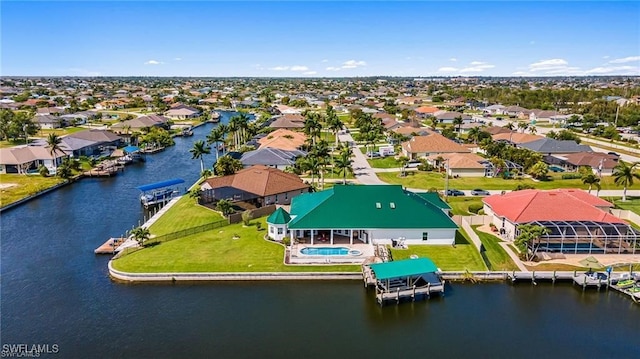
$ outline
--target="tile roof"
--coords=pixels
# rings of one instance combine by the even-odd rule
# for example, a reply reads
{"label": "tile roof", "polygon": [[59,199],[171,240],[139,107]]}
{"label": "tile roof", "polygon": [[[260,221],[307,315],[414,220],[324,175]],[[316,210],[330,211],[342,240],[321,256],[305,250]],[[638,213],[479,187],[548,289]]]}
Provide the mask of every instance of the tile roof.
{"label": "tile roof", "polygon": [[298,150],[284,150],[268,147],[262,147],[257,150],[245,152],[240,159],[244,166],[255,165],[293,165],[298,157],[306,155],[306,152]]}
{"label": "tile roof", "polygon": [[297,190],[307,189],[309,186],[305,184],[297,175],[284,172],[280,170],[260,165],[256,165],[237,172],[233,175],[209,178],[205,182],[208,187],[214,189],[224,187],[231,187],[263,197]]}
{"label": "tile roof", "polygon": [[568,163],[575,166],[589,166],[593,168],[598,168],[602,160],[602,169],[611,169],[615,167],[618,163],[618,158],[616,156],[598,152],[579,152],[577,153],[572,153],[562,156],[565,160]]}
{"label": "tile roof", "polygon": [[275,119],[268,127],[275,128],[304,128],[304,120],[305,120],[303,116],[298,114],[285,114]]}
{"label": "tile roof", "polygon": [[410,135],[414,133],[418,134],[419,135],[426,135],[431,132],[433,132],[428,128],[424,127],[418,128],[410,126],[402,126],[397,128],[396,128],[392,131],[405,135]]}
{"label": "tile roof", "polygon": [[290,212],[293,218],[288,226],[292,229],[304,229],[308,228],[329,229],[352,228],[371,229],[436,228],[457,228],[456,224],[437,206],[414,193],[403,190],[401,185],[335,185],[330,189],[319,192],[302,194],[293,198]]}
{"label": "tile roof", "polygon": [[440,109],[436,107],[426,106],[422,106],[415,109],[415,112],[423,114],[432,114],[438,111],[440,111]]}
{"label": "tile roof", "polygon": [[536,135],[524,133],[520,133],[515,131],[513,133],[509,132],[504,133],[500,133],[492,135],[493,140],[496,141],[502,140],[505,141],[509,141],[516,144],[521,144],[529,142],[538,141],[536,140],[544,139],[544,137]]}
{"label": "tile roof", "polygon": [[266,136],[262,138],[258,141],[261,147],[268,147],[280,149],[285,150],[296,150],[304,144],[307,138],[304,134],[281,128],[270,133]]}
{"label": "tile roof", "polygon": [[[484,129],[484,131],[489,133],[492,135],[503,133],[511,133],[512,131],[507,128],[498,126],[489,126]],[[515,129],[513,132],[515,133]]]}
{"label": "tile roof", "polygon": [[87,140],[97,142],[112,142],[117,141],[122,139],[121,137],[109,131],[105,130],[90,129],[88,130],[77,132],[68,135],[62,138],[74,138]]}
{"label": "tile roof", "polygon": [[402,143],[403,149],[410,153],[445,153],[449,152],[468,153],[470,150],[459,144],[446,138],[440,134],[432,132],[424,136],[415,136],[410,140]]}
{"label": "tile roof", "polygon": [[448,168],[455,169],[483,169],[486,167],[479,162],[487,160],[486,159],[476,154],[472,153],[443,153],[445,154],[432,155],[427,158],[431,159],[435,159],[439,157],[449,160]]}
{"label": "tile roof", "polygon": [[148,115],[125,121],[121,122],[115,123],[110,127],[118,129],[128,126],[132,129],[138,129],[142,128],[162,125],[168,122],[170,120],[164,116],[156,115]]}
{"label": "tile roof", "polygon": [[526,223],[534,221],[590,221],[616,223],[627,223],[622,220],[596,207],[611,207],[610,203],[579,189],[561,189],[545,191],[532,189],[511,192],[503,195],[494,195],[484,198],[483,202],[490,207],[497,216],[506,218],[513,223]]}

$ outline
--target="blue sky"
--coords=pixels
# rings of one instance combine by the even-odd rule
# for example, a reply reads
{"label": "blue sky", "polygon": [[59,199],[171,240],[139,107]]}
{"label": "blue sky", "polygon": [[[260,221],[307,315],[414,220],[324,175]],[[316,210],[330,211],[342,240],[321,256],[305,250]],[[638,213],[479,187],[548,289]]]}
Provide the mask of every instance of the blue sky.
{"label": "blue sky", "polygon": [[1,75],[96,76],[257,76],[280,77],[339,77],[379,75],[400,76],[547,76],[570,75],[640,75],[640,2],[525,2],[519,1],[475,2],[327,2],[292,1],[284,2],[149,1],[73,2],[35,2],[1,1]]}

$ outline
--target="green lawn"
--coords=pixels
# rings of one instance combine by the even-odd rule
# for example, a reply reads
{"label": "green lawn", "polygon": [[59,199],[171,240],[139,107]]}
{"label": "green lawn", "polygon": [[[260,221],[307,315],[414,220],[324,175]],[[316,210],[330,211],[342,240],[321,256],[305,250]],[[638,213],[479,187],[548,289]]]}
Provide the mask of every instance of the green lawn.
{"label": "green lawn", "polygon": [[455,247],[446,245],[412,245],[407,249],[391,249],[394,260],[407,259],[414,254],[420,257],[429,257],[442,271],[461,271],[465,270],[474,271],[482,271],[487,269],[479,253],[473,245],[465,237],[459,230],[456,236],[456,243]]}
{"label": "green lawn", "polygon": [[[262,222],[263,228],[267,228],[266,223],[266,216],[252,221],[252,225],[244,228],[241,223],[155,245],[124,256],[115,260],[113,264],[115,269],[127,272],[238,272],[360,272],[360,265],[336,265],[332,266],[318,265],[287,265],[283,264],[284,256],[284,246],[262,239],[267,230],[257,231],[255,224],[258,220]],[[236,234],[240,239],[232,239]]]}
{"label": "green lawn", "polygon": [[64,127],[66,128],[48,129],[42,129],[38,132],[38,136],[41,137],[46,137],[50,134],[53,133],[59,136],[62,136],[82,131],[87,130],[87,128],[81,127]]}
{"label": "green lawn", "polygon": [[[581,179],[561,179],[561,174],[555,174],[550,175],[550,181],[534,181],[531,179],[508,179],[479,177],[449,178],[449,188],[464,190],[479,188],[487,190],[513,190],[519,184],[528,184],[533,186],[538,189],[571,188],[577,188],[586,189],[589,187],[582,183]],[[433,187],[443,191],[445,182],[443,174],[434,172],[418,172],[408,172],[407,176],[402,178],[398,176],[400,172],[377,173],[378,177],[383,181],[394,184],[401,184],[409,188],[428,189]],[[602,177],[601,184],[601,190],[622,190],[622,187],[616,186],[611,176]],[[628,189],[640,189],[640,183],[637,182]]]}
{"label": "green lawn", "polygon": [[447,202],[452,209],[452,213],[455,215],[469,215],[468,209],[469,205],[473,204],[477,204],[482,205],[482,197],[467,196],[455,197],[449,196]]}
{"label": "green lawn", "polygon": [[0,174],[0,183],[3,187],[8,185],[12,186],[0,189],[0,207],[3,207],[7,205],[46,189],[65,181],[58,177],[43,177],[39,175],[4,174]]}
{"label": "green lawn", "polygon": [[510,257],[500,244],[501,239],[493,235],[476,230],[477,226],[473,226],[475,232],[479,237],[485,249],[485,254],[491,266],[491,270],[498,271],[504,271],[519,270]]}
{"label": "green lawn", "polygon": [[399,170],[400,165],[398,161],[396,160],[394,156],[386,156],[388,157],[381,158],[367,159],[367,160],[372,168],[396,168]]}
{"label": "green lawn", "polygon": [[630,197],[628,196],[624,202],[623,202],[621,198],[617,198],[613,200],[612,199],[608,199],[608,200],[613,201],[614,204],[618,207],[625,210],[629,210],[635,213],[640,215],[640,197]]}
{"label": "green lawn", "polygon": [[11,140],[4,140],[0,141],[0,148],[7,148],[25,144],[24,137],[23,139],[19,139],[15,141]]}
{"label": "green lawn", "polygon": [[224,218],[220,214],[212,210],[197,204],[193,198],[189,198],[186,194],[161,217],[149,229],[152,235],[161,235],[218,221]]}

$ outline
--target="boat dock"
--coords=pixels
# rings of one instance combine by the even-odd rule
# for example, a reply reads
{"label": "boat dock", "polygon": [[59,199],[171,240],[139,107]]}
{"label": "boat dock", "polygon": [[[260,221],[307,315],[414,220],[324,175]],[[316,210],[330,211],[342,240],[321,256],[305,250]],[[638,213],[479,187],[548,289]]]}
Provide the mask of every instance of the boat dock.
{"label": "boat dock", "polygon": [[127,238],[118,237],[120,238],[111,237],[113,238],[110,238],[104,243],[96,249],[94,251],[95,254],[114,254],[116,253],[116,249],[125,242]]}
{"label": "boat dock", "polygon": [[375,296],[378,303],[381,306],[390,301],[394,301],[398,303],[403,300],[412,300],[430,298],[432,294],[444,294],[445,282],[441,278],[435,265],[429,258],[418,258],[404,260],[367,264],[363,265],[363,276],[366,286],[374,285],[376,292]]}
{"label": "boat dock", "polygon": [[90,177],[110,177],[117,174],[119,172],[124,170],[124,165],[120,164],[115,161],[105,161],[94,168],[88,171],[83,172],[83,175]]}

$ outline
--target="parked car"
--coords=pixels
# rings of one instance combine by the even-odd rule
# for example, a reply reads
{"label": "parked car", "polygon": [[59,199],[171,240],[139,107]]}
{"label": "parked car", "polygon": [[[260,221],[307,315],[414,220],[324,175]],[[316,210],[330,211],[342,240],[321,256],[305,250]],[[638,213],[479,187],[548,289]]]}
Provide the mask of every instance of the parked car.
{"label": "parked car", "polygon": [[480,189],[479,189],[475,189],[471,191],[471,195],[476,196],[486,196],[491,194],[486,190]]}
{"label": "parked car", "polygon": [[463,196],[465,195],[464,192],[461,191],[456,189],[449,189],[451,190],[447,190],[447,196]]}
{"label": "parked car", "polygon": [[412,160],[413,161],[409,161],[405,166],[407,168],[417,168],[421,163],[420,161]]}
{"label": "parked car", "polygon": [[366,156],[370,158],[380,157],[380,154],[377,152],[367,152]]}
{"label": "parked car", "polygon": [[615,152],[608,152],[608,154],[613,156],[620,157],[618,156],[620,155]]}

